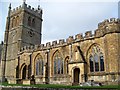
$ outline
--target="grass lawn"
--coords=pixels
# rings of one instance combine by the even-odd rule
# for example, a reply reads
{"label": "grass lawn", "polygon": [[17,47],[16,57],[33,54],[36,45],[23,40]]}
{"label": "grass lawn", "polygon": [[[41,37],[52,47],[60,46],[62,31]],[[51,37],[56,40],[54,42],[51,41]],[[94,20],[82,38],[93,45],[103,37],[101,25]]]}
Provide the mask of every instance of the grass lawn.
{"label": "grass lawn", "polygon": [[15,84],[11,84],[3,83],[0,85],[9,86],[23,86],[27,87],[27,86],[31,87],[42,88],[67,88],[76,89],[80,88],[78,89],[82,88],[87,89],[93,89],[91,88],[98,89],[105,89],[103,88],[108,89],[118,89],[119,88],[120,90],[120,86],[116,85],[100,86],[77,86],[63,85],[49,84],[41,84],[29,85]]}

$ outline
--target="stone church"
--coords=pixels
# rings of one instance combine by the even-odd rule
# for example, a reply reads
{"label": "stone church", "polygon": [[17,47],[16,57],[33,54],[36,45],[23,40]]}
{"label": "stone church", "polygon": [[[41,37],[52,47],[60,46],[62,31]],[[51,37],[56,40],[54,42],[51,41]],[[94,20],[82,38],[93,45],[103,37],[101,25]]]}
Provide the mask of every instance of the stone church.
{"label": "stone church", "polygon": [[45,43],[47,44],[41,44],[41,40],[42,30],[41,30],[43,18],[42,20],[42,9],[39,7],[35,9],[28,5],[24,2],[22,5],[12,10],[11,8],[11,4],[10,3],[6,24],[6,28],[4,38],[4,42],[0,44],[1,62],[1,69],[0,67],[1,73],[1,79],[2,81],[6,81],[11,84],[19,83],[24,84],[64,84],[69,85],[78,84],[92,80],[105,84],[109,85],[112,84],[120,84],[120,19],[113,18],[105,20],[102,22],[98,24],[98,28],[95,31],[93,35],[91,31],[87,31],[84,36],[82,34],[78,34],[74,36],[69,36],[69,38]]}

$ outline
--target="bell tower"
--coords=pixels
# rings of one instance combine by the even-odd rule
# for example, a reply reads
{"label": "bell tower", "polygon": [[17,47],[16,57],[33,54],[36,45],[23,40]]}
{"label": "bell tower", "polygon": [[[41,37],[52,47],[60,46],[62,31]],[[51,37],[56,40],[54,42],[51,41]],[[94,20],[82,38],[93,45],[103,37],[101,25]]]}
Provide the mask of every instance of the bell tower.
{"label": "bell tower", "polygon": [[6,25],[6,27],[4,39],[4,45],[2,59],[2,71],[3,77],[4,77],[8,80],[16,77],[15,72],[16,74],[15,70],[17,65],[17,61],[16,59],[18,58],[17,55],[20,50],[21,47],[31,45],[41,44],[41,38],[42,18],[42,10],[39,6],[37,9],[33,8],[25,3],[25,0],[22,5],[12,10],[11,9],[11,5],[10,3],[9,10]]}

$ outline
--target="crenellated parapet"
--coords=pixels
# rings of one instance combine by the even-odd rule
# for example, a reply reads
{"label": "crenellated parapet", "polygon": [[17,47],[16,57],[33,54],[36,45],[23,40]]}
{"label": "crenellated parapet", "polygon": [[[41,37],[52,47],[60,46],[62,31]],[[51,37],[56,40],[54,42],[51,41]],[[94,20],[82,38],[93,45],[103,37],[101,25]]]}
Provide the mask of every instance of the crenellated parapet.
{"label": "crenellated parapet", "polygon": [[21,5],[20,6],[12,9],[10,13],[11,16],[18,13],[23,9]]}
{"label": "crenellated parapet", "polygon": [[46,45],[47,48],[50,48],[51,46],[51,42],[47,42]]}
{"label": "crenellated parapet", "polygon": [[62,45],[66,42],[65,41],[64,39],[60,39],[59,41],[59,45]]}
{"label": "crenellated parapet", "polygon": [[26,46],[22,48],[21,47],[21,51],[34,50],[47,50],[52,48],[56,48],[58,47],[67,45],[72,44],[77,42],[81,42],[86,40],[93,39],[100,37],[102,37],[107,34],[112,33],[120,33],[120,19],[110,18],[112,19],[107,20],[109,19],[107,19],[102,22],[98,24],[98,28],[94,31],[94,34],[92,34],[92,31],[86,31],[84,37],[81,33],[74,36],[70,36],[66,39],[61,39],[57,41],[57,40],[50,42],[45,43],[47,44],[43,44],[32,46]]}
{"label": "crenellated parapet", "polygon": [[96,37],[100,37],[105,35],[109,33],[120,32],[120,19],[118,18],[119,19],[113,18],[109,18],[111,19],[107,19],[102,22],[98,24],[98,29],[95,30],[94,36]]}
{"label": "crenellated parapet", "polygon": [[57,40],[55,41],[53,41],[52,44],[53,47],[57,45]]}
{"label": "crenellated parapet", "polygon": [[11,11],[11,16],[18,13],[23,10],[27,11],[28,12],[41,17],[42,11],[43,10],[39,7],[36,9],[32,7],[31,6],[26,4],[27,3],[23,3],[21,7],[21,4],[20,6],[15,8],[12,10]]}
{"label": "crenellated parapet", "polygon": [[98,25],[98,28],[104,27],[108,25],[109,24],[119,23],[120,25],[120,19],[119,18],[115,19],[117,18],[111,18],[109,19],[105,19],[102,23],[101,21]]}
{"label": "crenellated parapet", "polygon": [[69,36],[68,40],[67,38],[66,41],[68,43],[72,43],[74,40],[73,36]]}
{"label": "crenellated parapet", "polygon": [[75,36],[75,40],[77,41],[85,39],[83,38],[83,34],[78,34],[76,35]]}
{"label": "crenellated parapet", "polygon": [[85,34],[85,38],[93,37],[92,36],[92,31],[87,31]]}
{"label": "crenellated parapet", "polygon": [[33,50],[34,48],[34,46],[25,46],[23,47],[22,47],[20,51],[29,50]]}

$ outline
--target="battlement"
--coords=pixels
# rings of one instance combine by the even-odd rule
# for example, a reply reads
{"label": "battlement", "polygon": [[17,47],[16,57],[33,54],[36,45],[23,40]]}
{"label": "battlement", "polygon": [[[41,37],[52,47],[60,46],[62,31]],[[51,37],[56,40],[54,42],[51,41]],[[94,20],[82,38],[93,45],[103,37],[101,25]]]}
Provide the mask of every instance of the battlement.
{"label": "battlement", "polygon": [[60,46],[61,45],[65,43],[65,40],[64,39],[60,39],[59,42]]}
{"label": "battlement", "polygon": [[83,39],[83,34],[80,33],[80,34],[75,35],[75,40],[77,41],[78,39],[78,41]]}
{"label": "battlement", "polygon": [[92,34],[92,31],[86,31],[84,37],[82,33],[81,35],[81,33],[74,36],[70,36],[66,39],[61,39],[57,41],[58,40],[52,41],[52,43],[50,42],[45,43],[47,44],[43,44],[32,46],[26,46],[22,48],[21,47],[21,51],[28,50],[45,50],[45,49],[47,50],[51,48],[56,48],[61,46],[68,45],[73,43],[80,42],[90,39],[101,37],[102,37],[107,34],[112,33],[114,33],[119,32],[120,34],[120,19],[118,18],[119,19],[112,18],[108,20],[109,19],[107,19],[102,22],[98,24],[98,28],[94,31],[94,34]]}
{"label": "battlement", "polygon": [[85,34],[85,38],[93,37],[92,36],[92,31],[87,31]]}
{"label": "battlement", "polygon": [[119,23],[120,25],[120,18],[115,19],[117,18],[109,18],[111,19],[107,19],[102,22],[98,23],[98,28],[103,27],[111,23]]}
{"label": "battlement", "polygon": [[34,8],[29,5],[28,5],[25,3],[23,3],[21,7],[21,5],[18,7],[12,9],[14,10],[11,10],[11,15],[12,15],[19,12],[19,11],[24,10],[25,10],[39,16],[41,16],[42,12],[42,8],[38,7],[37,9]]}

